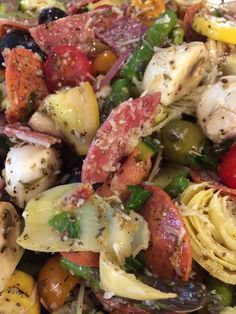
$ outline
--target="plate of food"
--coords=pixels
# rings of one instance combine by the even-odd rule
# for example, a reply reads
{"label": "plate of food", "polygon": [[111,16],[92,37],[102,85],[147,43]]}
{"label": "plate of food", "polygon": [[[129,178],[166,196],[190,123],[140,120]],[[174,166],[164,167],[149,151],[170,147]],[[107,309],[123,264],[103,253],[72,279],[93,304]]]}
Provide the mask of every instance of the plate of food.
{"label": "plate of food", "polygon": [[71,1],[49,0],[0,1],[0,158],[1,162],[0,191],[0,313],[5,314],[156,314],[194,313],[199,314],[236,314],[236,39],[236,1],[166,0],[77,0]]}

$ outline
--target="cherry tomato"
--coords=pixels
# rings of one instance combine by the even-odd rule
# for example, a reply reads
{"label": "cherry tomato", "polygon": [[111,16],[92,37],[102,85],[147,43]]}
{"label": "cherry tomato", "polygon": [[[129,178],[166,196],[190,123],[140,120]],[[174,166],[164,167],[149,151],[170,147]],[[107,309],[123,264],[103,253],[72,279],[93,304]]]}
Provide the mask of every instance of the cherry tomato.
{"label": "cherry tomato", "polygon": [[228,187],[236,189],[236,143],[234,144],[233,144],[229,151],[226,154],[222,160],[222,161],[219,168],[219,175],[222,180]]}
{"label": "cherry tomato", "polygon": [[64,86],[74,86],[78,85],[81,81],[85,81],[89,80],[89,75],[92,69],[91,65],[86,55],[79,50],[75,47],[71,46],[57,46],[53,51],[48,57],[44,66],[44,73],[48,88],[53,91],[57,90]]}
{"label": "cherry tomato", "polygon": [[152,21],[159,17],[161,13],[165,10],[165,1],[163,0],[132,0],[132,6],[138,10],[136,11],[140,11],[140,13],[138,17],[146,24],[149,26],[151,21]]}
{"label": "cherry tomato", "polygon": [[111,68],[117,59],[117,57],[112,51],[108,51],[106,50],[98,55],[94,61],[92,65],[93,73],[96,74],[106,74]]}
{"label": "cherry tomato", "polygon": [[42,268],[39,274],[38,283],[38,287],[39,293],[41,297],[42,302],[50,312],[55,311],[62,307],[70,293],[71,290],[75,287],[78,282],[79,284],[79,278],[71,275],[68,271],[63,269],[60,265],[60,259],[61,257],[59,253],[50,258],[45,264]]}
{"label": "cherry tomato", "polygon": [[78,265],[80,265],[92,267],[99,267],[99,253],[89,252],[91,251],[84,252],[86,251],[82,251],[80,252],[72,252],[74,253],[66,252],[62,252],[60,253],[63,257],[72,262]]}

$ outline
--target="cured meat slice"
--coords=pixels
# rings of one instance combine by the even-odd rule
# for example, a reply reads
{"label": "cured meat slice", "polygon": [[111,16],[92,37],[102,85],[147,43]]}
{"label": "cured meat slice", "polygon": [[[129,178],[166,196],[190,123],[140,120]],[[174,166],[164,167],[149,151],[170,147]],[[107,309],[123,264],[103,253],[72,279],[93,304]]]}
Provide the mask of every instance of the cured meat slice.
{"label": "cured meat slice", "polygon": [[171,279],[178,277],[184,280],[188,280],[191,271],[192,259],[191,249],[188,235],[185,228],[183,220],[177,207],[173,203],[168,195],[163,190],[158,187],[149,185],[144,188],[152,192],[152,196],[145,204],[141,212],[148,223],[149,229],[151,234],[149,247],[145,252],[145,265],[152,273],[163,279]]}
{"label": "cured meat slice", "polygon": [[29,128],[18,125],[8,125],[0,132],[13,139],[18,139],[27,143],[34,144],[48,148],[53,145],[62,141],[58,138],[48,135],[44,133],[33,131]]}
{"label": "cured meat slice", "polygon": [[110,47],[119,55],[120,55],[128,51],[133,52],[139,41],[144,33],[146,32],[147,28],[146,26],[138,21],[131,18],[132,17],[125,16],[118,19],[114,22],[103,32],[99,29],[95,29],[96,36]]}
{"label": "cured meat slice", "polygon": [[113,110],[107,119],[102,125],[98,131],[90,147],[82,169],[82,182],[91,184],[103,182],[107,179],[110,173],[114,172],[119,168],[121,159],[131,153],[135,146],[137,145],[140,138],[149,135],[152,131],[152,124],[159,110],[160,97],[160,93],[155,93],[155,94],[143,96],[134,100],[129,100],[121,104]]}
{"label": "cured meat slice", "polygon": [[39,25],[30,29],[30,32],[35,41],[40,47],[44,52],[49,53],[57,46],[68,45],[75,46],[84,53],[88,53],[92,49],[94,41],[94,32],[91,24],[93,21],[92,15],[89,13],[85,13],[76,15],[64,17],[46,24]]}

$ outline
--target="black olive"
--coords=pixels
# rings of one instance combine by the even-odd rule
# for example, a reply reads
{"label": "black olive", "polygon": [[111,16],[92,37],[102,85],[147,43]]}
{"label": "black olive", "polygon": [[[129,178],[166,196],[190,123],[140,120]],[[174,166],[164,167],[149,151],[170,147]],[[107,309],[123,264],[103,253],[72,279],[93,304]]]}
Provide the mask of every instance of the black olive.
{"label": "black olive", "polygon": [[7,48],[12,49],[18,46],[23,46],[23,47],[39,54],[42,58],[46,58],[45,54],[35,42],[29,32],[21,30],[13,30],[4,35],[0,42],[0,67],[3,68],[2,64],[4,61],[4,57],[3,59],[2,53],[6,47]]}
{"label": "black olive", "polygon": [[71,174],[67,182],[68,183],[76,183],[81,182],[81,170],[77,168],[76,168],[74,169],[73,169]]}
{"label": "black olive", "polygon": [[42,24],[47,23],[51,21],[53,21],[67,16],[66,12],[60,9],[55,7],[50,7],[52,8],[46,8],[42,10],[39,16],[38,20],[38,24]]}

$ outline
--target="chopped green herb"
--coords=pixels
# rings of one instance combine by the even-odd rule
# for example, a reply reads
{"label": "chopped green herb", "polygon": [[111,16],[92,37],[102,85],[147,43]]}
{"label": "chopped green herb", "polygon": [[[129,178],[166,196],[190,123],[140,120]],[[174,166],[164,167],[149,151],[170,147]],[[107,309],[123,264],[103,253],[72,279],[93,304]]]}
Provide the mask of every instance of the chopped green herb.
{"label": "chopped green herb", "polygon": [[128,210],[139,210],[150,197],[151,197],[152,193],[152,192],[147,190],[141,186],[128,186],[128,188],[131,193],[130,197],[128,199],[125,204],[125,209]]}
{"label": "chopped green herb", "polygon": [[169,194],[171,198],[175,198],[186,189],[189,184],[189,180],[186,177],[182,176],[176,176],[171,182],[165,189],[165,192]]}
{"label": "chopped green herb", "polygon": [[80,225],[79,220],[70,213],[64,212],[54,216],[54,217],[49,220],[49,224],[52,228],[65,235],[72,239],[79,239],[80,237]]}

